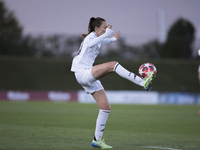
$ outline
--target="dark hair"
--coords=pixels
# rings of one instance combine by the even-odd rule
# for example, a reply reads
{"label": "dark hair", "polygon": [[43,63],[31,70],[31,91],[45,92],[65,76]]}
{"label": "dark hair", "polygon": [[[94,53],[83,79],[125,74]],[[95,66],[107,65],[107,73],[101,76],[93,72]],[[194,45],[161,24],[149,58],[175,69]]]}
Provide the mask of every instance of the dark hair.
{"label": "dark hair", "polygon": [[96,26],[99,27],[100,27],[103,21],[107,21],[104,19],[99,17],[95,18],[94,17],[90,18],[90,20],[88,26],[88,33],[86,34],[82,34],[82,38],[84,39],[87,35],[94,31]]}

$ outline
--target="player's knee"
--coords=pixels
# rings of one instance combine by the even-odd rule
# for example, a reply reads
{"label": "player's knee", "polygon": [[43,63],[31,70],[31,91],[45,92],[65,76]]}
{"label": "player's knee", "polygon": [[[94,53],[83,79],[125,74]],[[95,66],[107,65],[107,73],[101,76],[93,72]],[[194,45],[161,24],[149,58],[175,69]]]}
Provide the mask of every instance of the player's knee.
{"label": "player's knee", "polygon": [[116,61],[111,61],[110,63],[111,71],[113,71],[115,66],[118,62]]}

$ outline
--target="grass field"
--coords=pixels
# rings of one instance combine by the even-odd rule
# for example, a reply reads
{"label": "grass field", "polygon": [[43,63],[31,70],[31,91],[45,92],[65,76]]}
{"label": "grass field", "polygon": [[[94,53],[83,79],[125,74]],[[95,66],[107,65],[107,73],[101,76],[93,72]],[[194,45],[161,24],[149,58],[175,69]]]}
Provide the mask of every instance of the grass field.
{"label": "grass field", "polygon": [[[90,144],[93,138],[96,119],[98,112],[98,108],[96,104],[64,103],[42,102],[4,102],[0,102],[0,150],[81,150],[88,150],[93,149]],[[178,150],[193,150],[200,149],[200,117],[198,114],[200,107],[199,105],[121,105],[111,104],[112,109],[107,122],[104,136],[106,143],[114,147],[115,150],[153,150],[157,149]]]}

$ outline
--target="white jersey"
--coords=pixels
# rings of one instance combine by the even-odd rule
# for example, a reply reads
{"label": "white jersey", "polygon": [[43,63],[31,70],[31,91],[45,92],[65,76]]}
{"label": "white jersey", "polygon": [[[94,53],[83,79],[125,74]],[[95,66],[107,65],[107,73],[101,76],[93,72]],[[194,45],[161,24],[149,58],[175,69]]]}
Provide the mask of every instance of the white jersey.
{"label": "white jersey", "polygon": [[77,72],[82,70],[83,69],[88,68],[92,68],[95,60],[99,53],[101,45],[104,44],[116,41],[118,39],[114,38],[116,37],[108,38],[113,32],[114,31],[106,27],[106,32],[100,36],[98,38],[94,31],[92,32],[87,36],[85,38],[81,44],[79,51],[77,56],[75,56],[72,62],[71,71],[73,72]]}

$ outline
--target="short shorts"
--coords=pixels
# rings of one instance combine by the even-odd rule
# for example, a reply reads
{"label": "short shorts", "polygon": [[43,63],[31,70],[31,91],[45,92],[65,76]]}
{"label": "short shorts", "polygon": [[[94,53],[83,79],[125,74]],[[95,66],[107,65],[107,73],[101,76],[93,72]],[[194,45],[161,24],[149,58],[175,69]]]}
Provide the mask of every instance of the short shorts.
{"label": "short shorts", "polygon": [[104,89],[100,81],[95,79],[92,75],[91,72],[91,68],[87,68],[85,69],[84,69],[78,72],[75,72],[75,76],[79,84],[81,84],[81,85],[85,90],[86,93],[91,94],[96,91],[98,91]]}

